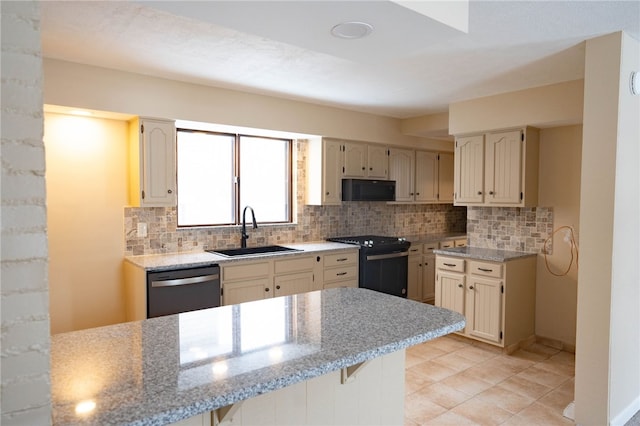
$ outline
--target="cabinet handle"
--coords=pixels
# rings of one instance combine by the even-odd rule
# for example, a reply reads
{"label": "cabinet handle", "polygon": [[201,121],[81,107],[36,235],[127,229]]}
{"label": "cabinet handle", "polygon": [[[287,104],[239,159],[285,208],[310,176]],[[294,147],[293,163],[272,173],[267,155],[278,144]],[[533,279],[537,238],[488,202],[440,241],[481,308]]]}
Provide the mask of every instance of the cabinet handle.
{"label": "cabinet handle", "polygon": [[486,272],[493,272],[493,270],[491,269],[481,268],[477,268],[481,271]]}
{"label": "cabinet handle", "polygon": [[280,290],[278,289],[282,288],[278,285],[276,287],[276,289]]}
{"label": "cabinet handle", "polygon": [[316,261],[319,262],[320,262],[321,258],[320,256],[317,256]]}
{"label": "cabinet handle", "polygon": [[368,169],[371,171],[374,169],[371,167]]}
{"label": "cabinet handle", "polygon": [[415,194],[412,192],[408,193],[412,196]]}
{"label": "cabinet handle", "polygon": [[265,292],[269,292],[269,288],[265,288]]}
{"label": "cabinet handle", "polygon": [[447,263],[443,263],[445,266],[454,267],[457,265],[455,264]]}
{"label": "cabinet handle", "polygon": [[347,258],[340,258],[335,261],[340,262],[346,261],[349,259]]}
{"label": "cabinet handle", "polygon": [[475,288],[473,286],[469,286],[469,289],[472,290]]}
{"label": "cabinet handle", "polygon": [[326,192],[326,195],[329,195],[330,193],[331,192]]}
{"label": "cabinet handle", "polygon": [[366,168],[364,167],[362,167],[362,170],[366,170]]}
{"label": "cabinet handle", "polygon": [[420,195],[419,191],[418,193],[417,191],[416,195]]}
{"label": "cabinet handle", "polygon": [[458,285],[459,288],[463,288],[463,285],[462,284],[458,284]]}
{"label": "cabinet handle", "polygon": [[336,273],[336,276],[342,276],[347,274],[347,272],[339,272],[341,273]]}
{"label": "cabinet handle", "polygon": [[477,195],[482,195],[482,192],[480,191],[478,191]]}
{"label": "cabinet handle", "polygon": [[489,191],[489,194],[492,195],[494,194],[494,191]]}
{"label": "cabinet handle", "polygon": [[170,188],[167,192],[170,194],[172,194],[172,190]]}

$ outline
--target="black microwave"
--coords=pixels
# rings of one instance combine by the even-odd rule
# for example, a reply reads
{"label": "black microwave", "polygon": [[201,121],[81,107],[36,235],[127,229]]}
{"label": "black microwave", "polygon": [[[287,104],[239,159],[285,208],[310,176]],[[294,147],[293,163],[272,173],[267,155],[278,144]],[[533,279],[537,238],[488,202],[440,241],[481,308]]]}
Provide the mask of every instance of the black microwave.
{"label": "black microwave", "polygon": [[342,179],[342,201],[395,201],[395,189],[396,181],[380,180],[350,179]]}

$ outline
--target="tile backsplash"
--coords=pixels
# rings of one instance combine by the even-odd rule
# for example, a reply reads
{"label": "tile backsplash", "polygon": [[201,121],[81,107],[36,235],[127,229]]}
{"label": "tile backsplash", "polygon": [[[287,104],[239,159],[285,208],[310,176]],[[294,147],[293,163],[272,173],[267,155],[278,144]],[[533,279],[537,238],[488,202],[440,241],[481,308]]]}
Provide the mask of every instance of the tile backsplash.
{"label": "tile backsplash", "polygon": [[[542,252],[546,239],[553,233],[553,209],[546,207],[522,208],[488,207],[468,207],[467,214],[467,228],[469,245],[478,247],[535,253]],[[550,254],[553,248],[549,246],[545,248]]]}
{"label": "tile backsplash", "polygon": [[[264,225],[255,230],[250,228],[248,246],[325,240],[327,237],[362,234],[371,234],[405,236],[430,233],[465,232],[467,208],[448,205],[394,205],[381,202],[349,202],[339,206],[299,206],[296,224],[286,225]],[[125,220],[125,255],[157,254],[178,252],[201,251],[207,248],[223,248],[238,247],[240,243],[240,226],[200,228],[177,228],[176,207],[135,208],[127,206],[124,210]],[[147,223],[147,237],[137,237],[137,223]]]}

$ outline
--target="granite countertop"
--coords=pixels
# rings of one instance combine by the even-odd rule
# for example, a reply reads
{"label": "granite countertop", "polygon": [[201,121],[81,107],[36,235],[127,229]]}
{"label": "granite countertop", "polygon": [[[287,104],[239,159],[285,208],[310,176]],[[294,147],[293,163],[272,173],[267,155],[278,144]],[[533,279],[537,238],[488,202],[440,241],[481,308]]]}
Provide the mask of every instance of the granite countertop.
{"label": "granite countertop", "polygon": [[321,242],[301,243],[284,243],[279,245],[300,250],[296,251],[264,253],[244,256],[230,257],[204,252],[197,252],[175,253],[148,255],[126,256],[124,260],[148,271],[157,271],[176,268],[185,268],[203,266],[213,264],[226,264],[234,262],[291,256],[297,256],[329,251],[358,249],[358,246],[332,242],[320,241]]}
{"label": "granite countertop", "polygon": [[471,247],[461,247],[441,249],[436,249],[432,251],[436,254],[473,259],[499,262],[503,262],[537,255],[537,253],[531,253],[515,251],[511,251],[483,248],[475,247]]}
{"label": "granite countertop", "polygon": [[[319,291],[179,314],[139,321],[54,335],[51,342],[51,382],[54,425],[94,424],[160,425],[174,422],[390,353],[462,329],[465,324],[464,316],[452,311],[365,289],[342,288]],[[86,414],[76,414],[76,408],[82,401],[95,407]]]}
{"label": "granite countertop", "polygon": [[463,232],[459,232],[457,233],[440,233],[424,234],[407,236],[406,239],[411,242],[416,244],[425,243],[429,243],[456,239],[467,238],[467,234]]}

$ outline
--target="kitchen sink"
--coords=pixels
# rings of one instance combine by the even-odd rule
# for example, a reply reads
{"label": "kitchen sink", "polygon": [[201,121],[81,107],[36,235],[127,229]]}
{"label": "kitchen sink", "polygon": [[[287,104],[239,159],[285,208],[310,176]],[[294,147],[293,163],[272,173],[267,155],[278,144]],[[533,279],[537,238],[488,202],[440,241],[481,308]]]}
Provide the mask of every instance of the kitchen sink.
{"label": "kitchen sink", "polygon": [[282,246],[274,245],[270,246],[253,247],[245,248],[241,248],[218,250],[217,249],[207,250],[206,251],[213,254],[217,254],[230,257],[241,256],[279,252],[298,251],[302,250]]}

